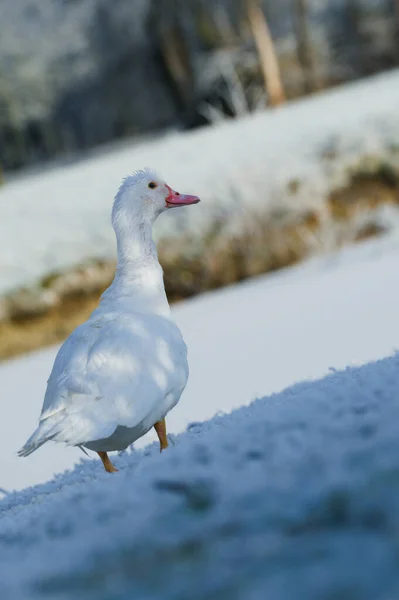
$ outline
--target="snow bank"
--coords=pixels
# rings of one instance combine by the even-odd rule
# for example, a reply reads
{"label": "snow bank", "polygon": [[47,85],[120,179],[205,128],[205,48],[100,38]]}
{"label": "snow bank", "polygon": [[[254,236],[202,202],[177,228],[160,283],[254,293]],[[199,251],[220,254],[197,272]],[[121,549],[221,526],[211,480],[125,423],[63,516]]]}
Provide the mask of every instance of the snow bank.
{"label": "snow bank", "polygon": [[342,598],[380,600],[399,597],[398,555],[399,491],[399,356],[358,368],[335,373],[318,382],[299,384],[277,395],[257,401],[250,406],[202,424],[192,424],[162,456],[156,446],[116,458],[119,474],[106,475],[99,460],[85,460],[73,470],[46,484],[7,496],[0,502],[0,590],[2,599],[71,598],[104,600],[108,598],[173,599],[233,598],[249,600],[314,600],[322,598]]}
{"label": "snow bank", "polygon": [[204,201],[200,207],[168,215],[158,221],[157,238],[173,237],[184,232],[197,236],[228,210],[229,220],[237,210],[242,219],[242,209],[253,215],[273,210],[305,210],[322,205],[330,190],[345,184],[355,169],[370,170],[391,164],[397,168],[399,124],[399,72],[395,71],[365,81],[236,121],[183,134],[175,134],[151,143],[129,146],[44,173],[16,180],[0,189],[0,295],[21,287],[33,285],[49,273],[60,272],[93,259],[104,260],[114,256],[115,244],[109,217],[112,198],[123,176],[144,165],[150,165],[160,170],[171,184],[178,189],[200,195]]}

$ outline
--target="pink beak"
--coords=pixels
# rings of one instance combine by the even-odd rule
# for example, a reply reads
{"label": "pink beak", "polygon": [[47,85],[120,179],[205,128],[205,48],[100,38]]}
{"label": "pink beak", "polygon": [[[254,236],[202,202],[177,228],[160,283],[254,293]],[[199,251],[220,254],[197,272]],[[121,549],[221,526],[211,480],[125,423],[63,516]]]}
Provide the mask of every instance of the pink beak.
{"label": "pink beak", "polygon": [[169,195],[165,198],[166,206],[171,207],[169,208],[194,204],[200,202],[200,198],[198,196],[185,194],[181,194],[175,191],[167,185],[166,186],[169,191]]}

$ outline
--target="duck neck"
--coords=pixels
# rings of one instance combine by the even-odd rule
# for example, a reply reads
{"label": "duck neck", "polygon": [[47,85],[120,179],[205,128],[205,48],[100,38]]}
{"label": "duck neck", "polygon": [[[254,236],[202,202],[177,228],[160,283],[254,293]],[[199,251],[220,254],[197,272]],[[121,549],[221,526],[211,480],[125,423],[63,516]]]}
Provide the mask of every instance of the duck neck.
{"label": "duck neck", "polygon": [[118,257],[117,270],[131,274],[133,272],[143,264],[155,263],[159,265],[156,248],[152,233],[152,224],[149,220],[141,219],[137,219],[132,222],[131,226],[116,232],[117,238],[117,255]]}
{"label": "duck neck", "polygon": [[129,224],[125,223],[123,228],[115,228],[117,239],[117,267],[115,277],[113,282],[104,295],[105,299],[111,296],[113,303],[120,301],[125,309],[140,312],[161,314],[165,316],[169,315],[170,311],[164,287],[162,268],[159,263],[155,244],[152,233],[152,222],[148,219],[142,218],[132,220]]}

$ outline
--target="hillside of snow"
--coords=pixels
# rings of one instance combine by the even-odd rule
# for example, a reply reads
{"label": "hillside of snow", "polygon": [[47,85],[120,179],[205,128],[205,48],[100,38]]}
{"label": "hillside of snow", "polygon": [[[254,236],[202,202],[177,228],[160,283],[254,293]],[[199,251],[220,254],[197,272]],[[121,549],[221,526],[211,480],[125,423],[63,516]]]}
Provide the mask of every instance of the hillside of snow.
{"label": "hillside of snow", "polygon": [[[189,239],[191,244],[189,254],[185,243],[172,246],[177,257],[197,253],[209,243],[208,235],[216,221],[224,223],[224,231],[237,231],[271,214],[303,217],[311,211],[321,211],[330,192],[348,184],[355,173],[399,171],[398,137],[399,133],[399,71],[395,71],[238,120],[182,134],[174,134],[155,140],[100,153],[81,161],[10,181],[0,189],[0,297],[21,288],[34,286],[46,276],[73,268],[89,261],[114,259],[115,249],[114,235],[110,224],[111,202],[123,176],[146,165],[159,169],[173,187],[183,192],[198,194],[203,201],[199,208],[175,212],[160,219],[155,229],[158,240]],[[47,289],[45,303],[55,301]],[[6,305],[0,305],[0,318],[6,311]]]}
{"label": "hillside of snow", "polygon": [[[333,374],[319,381],[299,384],[207,423],[191,425],[162,456],[156,445],[115,458],[120,473],[106,474],[99,460],[85,460],[72,471],[42,485],[7,495],[0,503],[0,591],[2,600],[49,598],[171,600],[183,599],[294,600],[390,600],[399,596],[399,394],[399,356]],[[264,368],[277,369],[278,361],[271,367],[264,357]],[[349,331],[342,345],[351,340]]]}
{"label": "hillside of snow", "polygon": [[[359,365],[391,355],[399,348],[398,300],[399,296],[399,237],[388,237],[367,242],[325,258],[320,258],[286,270],[174,305],[173,312],[188,345],[190,369],[189,382],[180,402],[168,416],[168,431],[174,434],[184,431],[190,422],[209,419],[219,412],[228,412],[267,394],[277,392],[299,381],[321,377],[328,373],[330,368],[341,369],[349,365]],[[16,453],[35,428],[42,403],[47,380],[58,348],[54,347],[0,364],[0,387],[2,398],[2,418],[0,422],[0,488],[11,490],[46,481],[55,474],[71,467],[84,456],[80,450],[49,443],[26,459],[17,458]],[[139,441],[138,448],[156,438],[151,432]]]}

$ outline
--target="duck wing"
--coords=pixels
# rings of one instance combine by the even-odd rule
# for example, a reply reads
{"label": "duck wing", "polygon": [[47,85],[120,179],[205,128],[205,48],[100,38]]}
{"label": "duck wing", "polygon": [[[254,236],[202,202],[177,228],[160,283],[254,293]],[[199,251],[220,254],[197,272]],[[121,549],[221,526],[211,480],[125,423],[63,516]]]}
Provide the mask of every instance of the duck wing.
{"label": "duck wing", "polygon": [[[109,437],[118,426],[135,427],[140,424],[157,409],[171,389],[177,388],[176,395],[178,400],[187,380],[186,363],[186,347],[176,326],[166,318],[143,316],[137,319],[114,318],[93,324],[87,323],[76,330],[64,343],[57,356],[49,379],[38,428],[21,451],[21,455],[28,455],[49,439],[76,445]],[[183,366],[176,375],[176,365],[181,362]]]}

